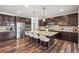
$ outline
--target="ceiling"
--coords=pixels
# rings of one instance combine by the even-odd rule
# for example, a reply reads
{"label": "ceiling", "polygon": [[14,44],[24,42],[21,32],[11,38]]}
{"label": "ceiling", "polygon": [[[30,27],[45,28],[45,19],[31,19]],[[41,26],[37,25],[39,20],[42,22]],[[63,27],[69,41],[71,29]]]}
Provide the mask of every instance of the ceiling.
{"label": "ceiling", "polygon": [[[47,8],[45,10],[46,15],[45,16],[46,18],[58,16],[62,15],[69,14],[76,12],[78,12],[79,5],[30,5],[27,7],[24,5],[0,5],[0,12],[1,12],[14,15],[17,16],[21,16],[29,18],[30,17],[38,17],[39,19],[43,18],[43,7]],[[35,12],[35,14],[32,13]]]}

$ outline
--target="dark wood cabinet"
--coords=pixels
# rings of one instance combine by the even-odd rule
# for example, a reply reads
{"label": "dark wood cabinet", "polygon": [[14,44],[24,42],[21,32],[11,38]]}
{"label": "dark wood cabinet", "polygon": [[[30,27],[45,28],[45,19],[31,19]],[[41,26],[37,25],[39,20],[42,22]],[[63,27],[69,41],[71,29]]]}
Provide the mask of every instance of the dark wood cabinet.
{"label": "dark wood cabinet", "polygon": [[3,16],[4,15],[0,14],[0,26],[4,25],[3,24]]}
{"label": "dark wood cabinet", "polygon": [[8,38],[9,40],[16,39],[15,31],[13,31],[9,33]]}
{"label": "dark wood cabinet", "polygon": [[15,22],[15,19],[14,18],[16,17],[7,15],[0,14],[0,26],[9,26],[11,24],[9,23]]}
{"label": "dark wood cabinet", "polygon": [[63,32],[61,33],[62,37],[63,40],[71,41],[71,35],[73,35],[69,32]]}
{"label": "dark wood cabinet", "polygon": [[78,33],[68,32],[61,32],[57,34],[56,37],[56,38],[60,38],[59,39],[68,41],[78,43]]}
{"label": "dark wood cabinet", "polygon": [[0,34],[0,42],[4,41],[3,40],[3,36],[1,32]]}
{"label": "dark wood cabinet", "polygon": [[3,17],[4,24],[3,22],[4,26],[9,26],[10,25],[9,18],[11,16],[5,15]]}
{"label": "dark wood cabinet", "polygon": [[17,16],[16,17],[16,22],[21,22],[21,18]]}
{"label": "dark wood cabinet", "polygon": [[10,23],[15,23],[15,16],[10,16],[9,19]]}
{"label": "dark wood cabinet", "polygon": [[60,17],[55,17],[54,22],[55,20],[56,25],[59,25],[64,26],[68,25],[68,21],[69,21],[67,16],[58,16]]}
{"label": "dark wood cabinet", "polygon": [[8,15],[0,14],[0,26],[8,26],[9,24],[10,28],[10,31],[8,32],[0,32],[0,42],[5,41],[16,39],[16,23],[19,22],[29,24],[31,24],[31,19],[17,16],[12,16]]}
{"label": "dark wood cabinet", "polygon": [[71,26],[78,26],[78,13],[76,13],[74,14],[68,15],[69,21],[68,25]]}
{"label": "dark wood cabinet", "polygon": [[31,24],[31,19],[27,18],[25,18],[25,23],[27,24]]}
{"label": "dark wood cabinet", "polygon": [[43,26],[43,21],[41,20],[39,20],[38,23],[39,26]]}
{"label": "dark wood cabinet", "polygon": [[0,42],[11,40],[16,39],[16,37],[15,32],[11,31],[9,32],[0,32]]}
{"label": "dark wood cabinet", "polygon": [[43,20],[39,20],[38,23],[39,26],[46,26],[47,24],[46,20],[45,23]]}
{"label": "dark wood cabinet", "polygon": [[[56,17],[50,18],[46,18],[46,22],[45,20],[46,23],[55,22],[56,25],[67,26],[78,26],[78,13],[72,13],[74,14],[65,15]],[[43,26],[44,24],[42,20],[39,20],[39,26]]]}
{"label": "dark wood cabinet", "polygon": [[19,22],[27,24],[31,24],[31,19],[29,18],[20,17],[16,16],[16,22]]}
{"label": "dark wood cabinet", "polygon": [[[15,27],[16,27],[16,21],[15,21],[15,17],[14,16],[9,16],[9,15],[0,14],[0,26],[10,26],[10,28],[11,30],[7,32],[0,32],[0,42],[2,42],[2,41],[8,41],[8,40],[12,40],[16,38],[16,31],[15,31],[16,30]],[[12,30],[13,28],[14,30]],[[13,27],[14,27],[14,28]]]}
{"label": "dark wood cabinet", "polygon": [[9,39],[9,32],[4,32],[1,34],[5,37],[3,37],[3,41],[8,41]]}
{"label": "dark wood cabinet", "polygon": [[71,33],[71,38],[72,42],[74,42],[78,43],[78,33]]}

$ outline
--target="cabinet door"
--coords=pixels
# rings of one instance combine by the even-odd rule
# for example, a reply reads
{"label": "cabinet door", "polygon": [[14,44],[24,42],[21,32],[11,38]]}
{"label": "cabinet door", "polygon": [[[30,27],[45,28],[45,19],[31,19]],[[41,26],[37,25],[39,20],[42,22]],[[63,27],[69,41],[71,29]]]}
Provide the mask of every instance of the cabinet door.
{"label": "cabinet door", "polygon": [[72,42],[78,43],[78,33],[72,33],[71,40],[72,38]]}
{"label": "cabinet door", "polygon": [[78,14],[76,13],[77,14],[73,14],[68,16],[69,18],[69,26],[78,26]]}
{"label": "cabinet door", "polygon": [[31,24],[31,19],[25,19],[25,23],[27,24]]}
{"label": "cabinet door", "polygon": [[3,40],[3,36],[1,32],[0,34],[0,42],[4,41]]}
{"label": "cabinet door", "polygon": [[13,32],[10,32],[8,36],[9,36],[9,40],[12,40],[16,38],[16,33],[12,31]]}
{"label": "cabinet door", "polygon": [[9,35],[8,37],[9,33],[10,32],[4,32],[2,37],[3,37],[4,42],[5,41],[8,41],[9,39]]}
{"label": "cabinet door", "polygon": [[0,15],[0,26],[3,25],[3,15]]}
{"label": "cabinet door", "polygon": [[15,22],[15,17],[11,16],[9,18],[10,23],[11,22]]}
{"label": "cabinet door", "polygon": [[63,40],[70,41],[71,41],[71,33],[69,32],[63,32],[62,37],[63,35]]}
{"label": "cabinet door", "polygon": [[39,20],[39,26],[46,26],[47,23],[45,22],[42,21],[44,20]]}
{"label": "cabinet door", "polygon": [[10,25],[9,20],[9,16],[5,16],[4,14],[4,25],[6,26]]}

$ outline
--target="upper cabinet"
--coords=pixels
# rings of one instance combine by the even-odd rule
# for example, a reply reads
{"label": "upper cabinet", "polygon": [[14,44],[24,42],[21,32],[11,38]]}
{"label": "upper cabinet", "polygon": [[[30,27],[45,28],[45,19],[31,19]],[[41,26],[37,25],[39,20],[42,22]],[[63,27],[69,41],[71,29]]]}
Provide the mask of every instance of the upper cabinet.
{"label": "upper cabinet", "polygon": [[0,26],[4,25],[3,24],[3,15],[0,14]]}
{"label": "upper cabinet", "polygon": [[11,16],[9,17],[10,21],[9,19],[10,23],[14,23],[15,21],[15,17],[13,16]]}
{"label": "upper cabinet", "polygon": [[44,22],[41,20],[39,20],[39,26],[45,26],[49,23],[53,22],[57,25],[66,26],[78,26],[78,13],[73,13],[75,14],[72,14],[61,16],[51,18],[47,18],[45,22]]}
{"label": "upper cabinet", "polygon": [[64,25],[62,26],[68,25],[68,21],[69,21],[67,16],[58,16],[60,17],[55,17],[54,20],[56,25]]}
{"label": "upper cabinet", "polygon": [[1,14],[0,15],[0,26],[8,26],[12,23],[15,23],[15,18],[16,17],[7,15]]}
{"label": "upper cabinet", "polygon": [[16,16],[16,22],[20,22],[28,24],[31,24],[31,19],[29,18],[20,17]]}
{"label": "upper cabinet", "polygon": [[9,19],[10,20],[9,18],[10,16],[5,15],[3,16],[4,26],[6,26],[10,25]]}
{"label": "upper cabinet", "polygon": [[41,20],[39,20],[38,23],[39,26],[43,26],[43,21]]}
{"label": "upper cabinet", "polygon": [[74,14],[68,15],[69,21],[68,25],[74,26],[78,26],[78,13],[76,13]]}
{"label": "upper cabinet", "polygon": [[21,17],[16,16],[16,22],[21,22]]}
{"label": "upper cabinet", "polygon": [[55,19],[56,24],[60,25],[71,26],[78,26],[78,13],[74,13],[74,14],[67,15],[58,17]]}
{"label": "upper cabinet", "polygon": [[27,24],[31,24],[31,19],[27,18],[25,18],[25,23]]}
{"label": "upper cabinet", "polygon": [[47,24],[47,22],[42,20],[39,20],[38,23],[39,26],[46,26]]}

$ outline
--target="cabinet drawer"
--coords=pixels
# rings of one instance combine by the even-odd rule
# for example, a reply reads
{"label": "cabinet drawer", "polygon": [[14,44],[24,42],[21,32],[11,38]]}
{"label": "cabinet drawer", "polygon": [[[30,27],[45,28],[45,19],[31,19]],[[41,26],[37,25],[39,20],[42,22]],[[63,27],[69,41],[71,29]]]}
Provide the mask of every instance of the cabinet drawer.
{"label": "cabinet drawer", "polygon": [[3,40],[3,36],[0,32],[0,42],[4,41]]}

